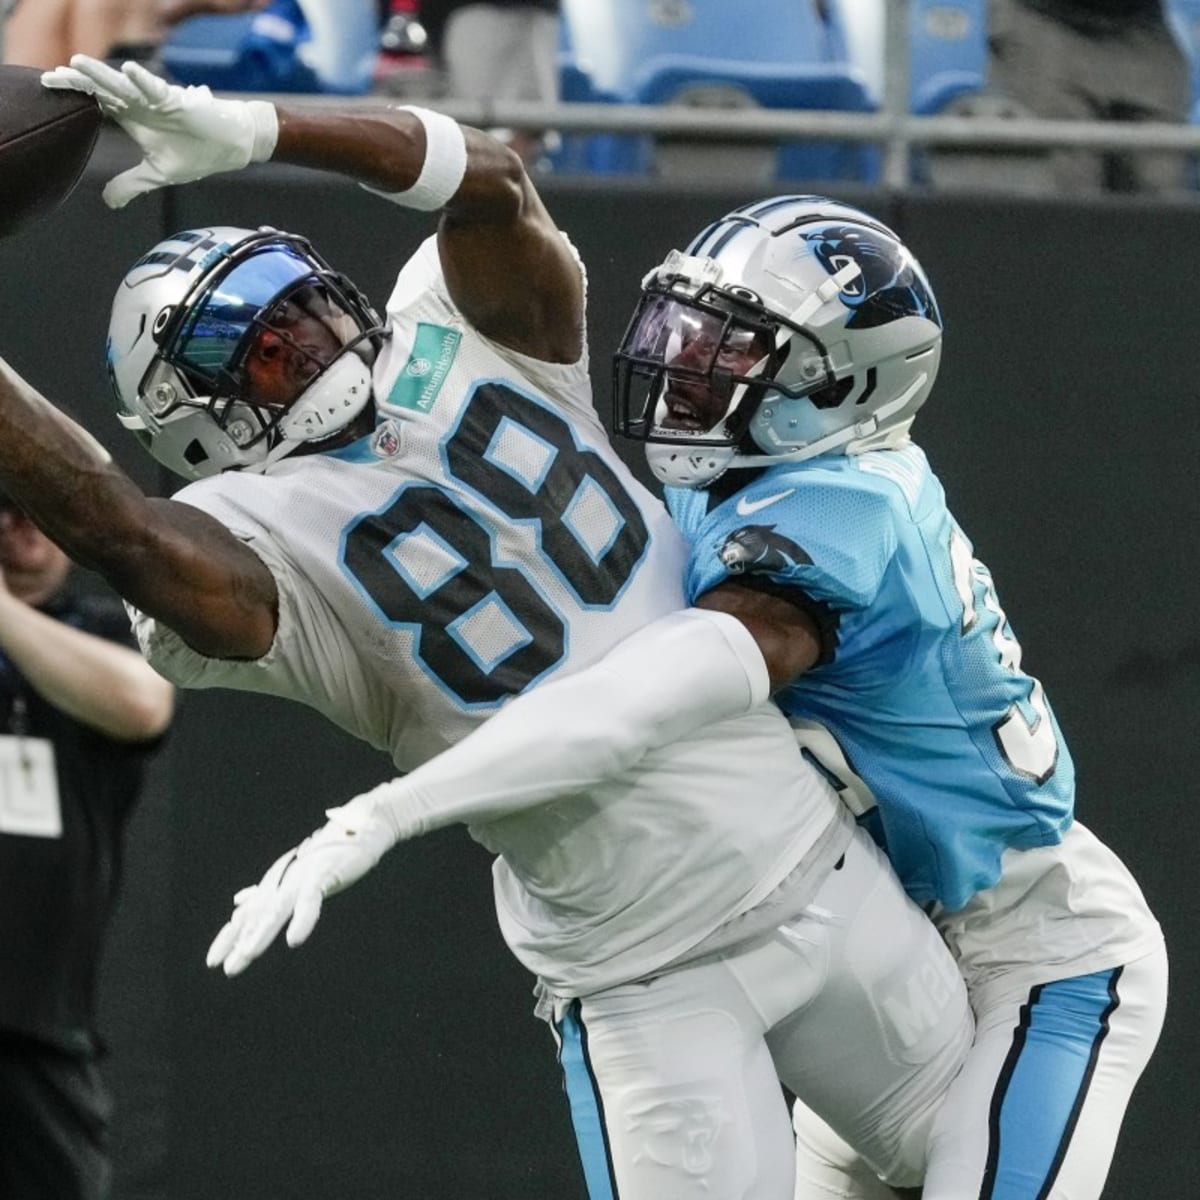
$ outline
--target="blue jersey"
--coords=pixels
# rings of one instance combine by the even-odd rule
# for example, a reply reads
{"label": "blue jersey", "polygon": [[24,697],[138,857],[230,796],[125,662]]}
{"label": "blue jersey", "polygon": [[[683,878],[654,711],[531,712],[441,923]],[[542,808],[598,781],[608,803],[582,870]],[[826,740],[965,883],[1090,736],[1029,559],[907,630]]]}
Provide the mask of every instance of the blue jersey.
{"label": "blue jersey", "polygon": [[953,912],[998,879],[1003,850],[1055,844],[1072,821],[1074,767],[1039,682],[1022,670],[1021,649],[997,598],[991,576],[946,507],[943,489],[918,446],[906,448],[778,465],[720,504],[703,491],[668,489],[668,507],[691,544],[686,587],[691,601],[729,577],[790,590],[814,614],[826,637],[820,663],[775,697],[798,729],[809,756],[883,844],[908,891],[918,903],[937,901]]}

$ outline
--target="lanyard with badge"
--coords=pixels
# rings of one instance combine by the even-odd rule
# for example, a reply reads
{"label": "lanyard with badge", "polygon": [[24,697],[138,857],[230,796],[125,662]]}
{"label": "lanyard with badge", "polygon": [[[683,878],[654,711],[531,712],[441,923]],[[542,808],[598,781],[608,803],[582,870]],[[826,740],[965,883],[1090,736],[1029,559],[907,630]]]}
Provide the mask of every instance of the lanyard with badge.
{"label": "lanyard with badge", "polygon": [[62,815],[53,745],[49,739],[30,735],[27,683],[5,654],[0,653],[0,695],[7,693],[11,698],[11,707],[6,731],[0,735],[0,834],[53,838],[62,837]]}

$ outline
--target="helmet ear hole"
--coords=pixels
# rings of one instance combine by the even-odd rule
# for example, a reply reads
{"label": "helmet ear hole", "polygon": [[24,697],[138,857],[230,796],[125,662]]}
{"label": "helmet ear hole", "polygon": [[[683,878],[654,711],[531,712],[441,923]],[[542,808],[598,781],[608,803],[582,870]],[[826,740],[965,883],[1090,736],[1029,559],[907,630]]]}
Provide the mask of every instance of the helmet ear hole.
{"label": "helmet ear hole", "polygon": [[170,323],[174,310],[175,306],[169,305],[159,310],[155,318],[151,330],[152,336],[157,344],[161,344],[161,339],[162,335]]}
{"label": "helmet ear hole", "polygon": [[855,381],[854,375],[850,375],[810,394],[807,398],[816,409],[826,410],[838,407],[848,396],[854,387]]}

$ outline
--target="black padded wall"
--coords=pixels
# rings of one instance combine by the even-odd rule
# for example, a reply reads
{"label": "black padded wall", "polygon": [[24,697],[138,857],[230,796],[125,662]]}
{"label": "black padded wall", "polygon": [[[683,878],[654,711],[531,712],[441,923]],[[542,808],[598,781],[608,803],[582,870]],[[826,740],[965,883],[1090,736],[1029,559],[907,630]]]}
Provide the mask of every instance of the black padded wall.
{"label": "black padded wall", "polygon": [[[315,1197],[583,1197],[549,1035],[531,1016],[531,982],[502,947],[491,908],[488,857],[457,829],[399,849],[369,882],[331,902],[310,946],[272,954],[237,981],[205,971],[202,955],[228,911],[231,896],[320,820],[323,808],[388,775],[389,764],[297,707],[239,695],[190,695],[131,834],[129,872],[105,974],[105,1024],[114,1050],[108,1070],[118,1097],[118,1165],[123,1200]],[[1043,680],[1077,758],[1080,817],[1125,856],[1166,927],[1173,954],[1173,1003],[1160,1049],[1134,1099],[1107,1196],[1191,1197],[1190,1145],[1200,1062],[1195,1003],[1200,942],[1190,910],[1197,835],[1189,818],[1200,758],[1193,729],[1200,709],[1200,574],[1192,562],[1200,512],[1193,475],[1200,448],[1195,378],[1200,356],[1190,298],[1199,237],[1196,208],[1135,202],[1095,204],[928,197],[854,196],[899,228],[929,270],[948,326],[942,378],[915,431],[944,479],[954,510],[992,570],[1032,671]],[[0,245],[3,354],[92,428],[148,488],[168,486],[107,413],[101,357],[109,296],[126,266],[163,232],[204,223],[271,224],[305,233],[382,305],[398,266],[433,223],[340,182],[299,171],[255,170],[145,200],[111,215],[97,201],[101,162],[63,212]],[[598,407],[608,415],[609,360],[646,269],[729,206],[755,198],[731,186],[687,193],[549,180],[542,192],[589,264],[593,371]]]}

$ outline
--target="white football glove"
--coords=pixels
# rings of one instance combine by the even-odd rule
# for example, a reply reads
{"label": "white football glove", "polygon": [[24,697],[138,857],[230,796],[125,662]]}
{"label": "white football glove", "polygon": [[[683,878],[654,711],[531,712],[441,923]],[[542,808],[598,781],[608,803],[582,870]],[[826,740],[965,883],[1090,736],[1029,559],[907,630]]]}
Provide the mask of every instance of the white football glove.
{"label": "white football glove", "polygon": [[234,897],[235,909],[229,921],[222,927],[207,952],[206,963],[211,969],[222,965],[227,976],[238,975],[270,946],[287,923],[287,945],[295,948],[309,937],[319,918],[324,898],[348,888],[371,870],[396,840],[392,823],[380,819],[365,796],[328,812],[329,823],[275,861],[258,884],[240,891]]}
{"label": "white football glove", "polygon": [[138,64],[127,61],[119,71],[87,55],[75,54],[68,65],[43,73],[41,83],[49,89],[77,90],[96,97],[104,114],[114,119],[142,150],[144,157],[138,165],[113,178],[103,189],[103,199],[111,208],[121,208],[135,197],[164,186],[195,181],[215,173],[242,168],[251,162],[267,161],[274,151],[279,130],[275,108],[270,102],[217,99],[206,86],[181,87],[167,83]]}

